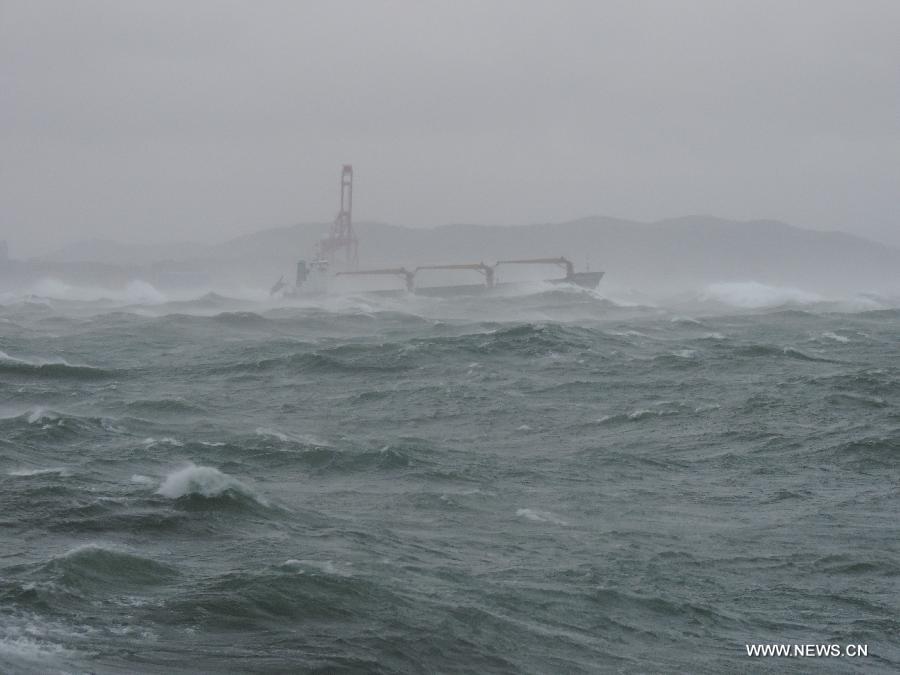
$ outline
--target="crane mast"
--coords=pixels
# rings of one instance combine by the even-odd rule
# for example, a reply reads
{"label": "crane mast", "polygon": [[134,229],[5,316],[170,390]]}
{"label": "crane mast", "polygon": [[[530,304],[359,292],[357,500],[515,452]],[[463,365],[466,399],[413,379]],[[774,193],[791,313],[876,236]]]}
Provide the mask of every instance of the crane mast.
{"label": "crane mast", "polygon": [[340,209],[325,238],[320,242],[319,251],[320,257],[328,261],[330,266],[338,261],[348,272],[358,269],[358,241],[353,228],[352,215],[353,187],[353,169],[351,165],[347,164],[342,167],[340,187]]}

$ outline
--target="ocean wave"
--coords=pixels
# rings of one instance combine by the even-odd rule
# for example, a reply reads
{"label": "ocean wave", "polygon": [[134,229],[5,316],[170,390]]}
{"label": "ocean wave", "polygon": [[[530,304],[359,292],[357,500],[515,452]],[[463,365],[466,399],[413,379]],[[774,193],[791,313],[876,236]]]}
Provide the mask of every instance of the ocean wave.
{"label": "ocean wave", "polygon": [[125,402],[125,407],[129,410],[146,413],[155,413],[159,412],[166,413],[179,413],[194,414],[206,412],[206,409],[199,405],[180,397],[174,397],[171,398],[139,399]]}
{"label": "ocean wave", "polygon": [[821,334],[821,337],[830,340],[844,344],[850,342],[850,338],[836,333],[832,331],[826,331]]}
{"label": "ocean wave", "polygon": [[[679,415],[683,412],[679,406],[662,406],[664,407],[639,408],[627,413],[618,413],[610,415],[606,415],[596,419],[593,423],[601,425],[611,425],[625,423],[635,423],[650,419],[655,419]],[[701,409],[694,412],[705,412]]]}
{"label": "ocean wave", "polygon": [[538,509],[526,508],[519,508],[516,512],[517,516],[533,522],[546,523],[563,526],[567,526],[569,523],[548,511]]}
{"label": "ocean wave", "polygon": [[33,296],[53,300],[83,302],[97,302],[110,301],[128,304],[160,304],[166,302],[166,296],[149,283],[141,280],[131,280],[124,287],[112,288],[73,285],[55,278],[46,278],[37,282],[24,291],[24,298]]}
{"label": "ocean wave", "polygon": [[262,358],[251,361],[240,361],[213,368],[212,372],[231,373],[256,372],[274,370],[283,370],[299,372],[310,371],[328,373],[380,372],[401,372],[412,367],[403,360],[397,348],[392,345],[345,345],[312,352],[293,353],[274,357]]}
{"label": "ocean wave", "polygon": [[53,579],[67,588],[80,591],[89,589],[95,591],[107,588],[114,592],[120,592],[128,587],[154,585],[171,581],[179,575],[176,568],[149,558],[126,548],[99,543],[89,543],[78,546],[51,560],[43,566],[43,572],[50,574]]}
{"label": "ocean wave", "polygon": [[12,356],[0,350],[0,374],[34,375],[55,378],[95,379],[107,378],[115,376],[115,371],[88,365],[73,364],[61,358],[51,359],[29,359]]}
{"label": "ocean wave", "polygon": [[5,627],[0,634],[0,672],[15,673],[19,675],[46,675],[50,673],[66,673],[79,671],[73,663],[79,655],[76,651],[69,649],[58,643],[47,640],[40,630],[30,624],[22,628]]}
{"label": "ocean wave", "polygon": [[268,505],[266,501],[248,486],[239,480],[212,467],[190,464],[182,468],[169,473],[162,482],[156,493],[162,496],[172,499],[179,499],[189,497],[217,498],[224,497],[240,497],[249,498],[258,502],[263,505]]}
{"label": "ocean wave", "polygon": [[730,282],[717,283],[707,286],[700,297],[704,300],[711,300],[742,309],[754,309],[796,305],[809,305],[822,302],[824,298],[817,294],[795,288],[772,286],[754,281]]}
{"label": "ocean wave", "polygon": [[17,469],[8,471],[7,475],[14,477],[29,477],[49,475],[56,475],[62,477],[69,477],[71,474],[70,470],[64,467],[55,467],[53,468]]}
{"label": "ocean wave", "polygon": [[163,446],[180,447],[184,447],[185,443],[177,439],[170,437],[163,437],[159,438],[149,437],[143,440],[141,444],[146,447]]}
{"label": "ocean wave", "polygon": [[837,444],[825,449],[822,453],[840,463],[849,465],[864,472],[868,472],[879,467],[896,467],[900,454],[900,429],[885,435],[871,435]]}
{"label": "ocean wave", "polygon": [[410,339],[403,351],[405,355],[415,355],[423,358],[461,352],[480,355],[494,354],[507,356],[544,356],[551,353],[563,353],[576,349],[588,349],[597,341],[598,333],[593,329],[550,322],[507,324],[483,324],[485,330],[450,336],[438,336]]}
{"label": "ocean wave", "polygon": [[380,448],[360,451],[345,450],[323,447],[311,447],[296,456],[298,462],[318,472],[355,473],[373,471],[394,471],[412,468],[422,468],[431,464],[420,448],[386,445]]}
{"label": "ocean wave", "polygon": [[838,363],[837,361],[823,357],[812,355],[793,347],[770,344],[752,344],[748,345],[742,345],[729,348],[729,353],[737,356],[755,358],[761,357],[768,358],[780,358],[784,357],[804,361],[830,363]]}
{"label": "ocean wave", "polygon": [[0,427],[10,434],[15,434],[19,440],[35,440],[39,438],[47,440],[71,438],[78,435],[90,436],[98,434],[109,434],[120,435],[124,432],[120,425],[125,420],[103,417],[79,415],[63,412],[42,406],[38,406],[6,417],[0,417]]}
{"label": "ocean wave", "polygon": [[258,427],[255,431],[255,435],[265,438],[275,439],[284,443],[290,443],[299,444],[305,447],[330,447],[329,443],[325,442],[310,434],[303,434],[287,433],[266,427]]}
{"label": "ocean wave", "polygon": [[386,607],[397,609],[405,605],[405,601],[382,586],[362,577],[338,572],[334,563],[289,560],[282,564],[257,571],[234,572],[223,575],[202,586],[170,600],[158,612],[159,622],[168,624],[204,625],[208,627],[260,628],[287,620],[324,620],[355,621],[367,615],[376,615]]}
{"label": "ocean wave", "polygon": [[867,368],[851,372],[841,372],[818,376],[809,380],[811,384],[824,386],[836,393],[847,393],[851,395],[863,395],[878,399],[885,400],[894,395],[900,395],[900,370],[894,369]]}
{"label": "ocean wave", "polygon": [[884,398],[851,392],[838,392],[827,395],[826,400],[830,403],[839,405],[842,404],[854,404],[862,407],[877,408],[885,408],[890,406]]}
{"label": "ocean wave", "polygon": [[858,555],[839,554],[826,556],[815,561],[813,565],[815,572],[821,573],[854,576],[896,577],[900,576],[900,564],[891,559],[882,557],[874,558],[863,558]]}

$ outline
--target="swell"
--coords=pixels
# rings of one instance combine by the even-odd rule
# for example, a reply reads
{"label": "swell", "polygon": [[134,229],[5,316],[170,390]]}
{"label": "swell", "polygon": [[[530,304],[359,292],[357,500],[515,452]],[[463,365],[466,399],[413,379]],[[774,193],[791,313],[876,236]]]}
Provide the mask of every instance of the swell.
{"label": "swell", "polygon": [[42,567],[41,573],[49,576],[70,589],[82,591],[87,590],[97,591],[111,586],[117,591],[128,587],[154,585],[169,582],[179,575],[178,570],[172,566],[131,551],[109,547],[99,544],[88,544],[72,549],[63,555],[53,559]]}
{"label": "swell", "polygon": [[819,454],[840,464],[844,464],[861,471],[866,472],[880,467],[895,468],[900,457],[900,427],[886,434],[873,434],[832,445],[821,451]]}
{"label": "swell", "polygon": [[282,566],[257,572],[233,572],[213,579],[194,591],[190,591],[170,600],[155,618],[162,623],[189,624],[200,622],[208,626],[241,628],[279,626],[286,620],[300,621],[333,620],[353,621],[368,613],[377,612],[380,605],[396,607],[402,600],[374,583],[360,578],[331,573],[325,564],[316,570],[310,566],[303,568],[287,560]]}
{"label": "swell", "polygon": [[0,599],[21,608],[38,609],[46,613],[74,608],[85,602],[94,602],[100,598],[141,591],[175,582],[181,575],[177,568],[131,549],[100,543],[91,543],[81,545],[41,563],[6,567],[7,577],[0,586]]}
{"label": "swell", "polygon": [[748,345],[723,345],[714,347],[719,354],[727,358],[732,356],[753,359],[757,358],[774,359],[788,359],[811,362],[830,363],[841,363],[836,360],[812,355],[795,348],[771,344],[750,344]]}
{"label": "swell", "polygon": [[210,371],[218,373],[266,371],[283,369],[296,372],[307,371],[325,373],[381,372],[387,373],[407,371],[418,366],[435,363],[438,358],[451,358],[462,354],[506,356],[510,357],[544,355],[551,352],[562,352],[577,348],[588,349],[601,335],[589,329],[551,324],[526,324],[509,325],[487,324],[487,330],[451,336],[441,335],[425,337],[414,337],[404,341],[362,342],[319,348],[313,343],[306,343],[304,351],[213,366]]}
{"label": "swell", "polygon": [[103,435],[120,435],[124,433],[123,426],[131,424],[145,424],[144,420],[136,418],[116,418],[86,415],[78,415],[42,407],[37,407],[11,417],[0,418],[0,431],[20,441],[61,440],[79,436],[88,437],[95,437]]}

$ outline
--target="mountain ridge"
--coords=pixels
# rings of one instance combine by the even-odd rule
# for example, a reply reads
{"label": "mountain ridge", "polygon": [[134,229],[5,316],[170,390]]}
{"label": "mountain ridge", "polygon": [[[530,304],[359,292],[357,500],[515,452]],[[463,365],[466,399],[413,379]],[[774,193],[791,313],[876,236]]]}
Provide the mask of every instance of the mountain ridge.
{"label": "mountain ridge", "polygon": [[[685,288],[718,281],[748,280],[832,290],[900,287],[900,249],[845,232],[803,229],[774,219],[736,221],[704,214],[643,222],[604,216],[588,216],[560,223],[536,223],[512,226],[448,224],[427,229],[373,222],[357,222],[361,267],[433,264],[451,262],[492,262],[498,259],[567,256],[581,269],[587,264],[608,272],[604,283],[639,288]],[[297,259],[311,257],[316,243],[327,230],[327,223],[307,223],[268,228],[213,244],[177,243],[143,247],[102,240],[91,248],[91,239],[73,244],[37,261],[42,265],[92,263],[150,270],[158,278],[170,273],[178,278],[240,279],[242,283],[262,285],[284,273],[290,277]]]}

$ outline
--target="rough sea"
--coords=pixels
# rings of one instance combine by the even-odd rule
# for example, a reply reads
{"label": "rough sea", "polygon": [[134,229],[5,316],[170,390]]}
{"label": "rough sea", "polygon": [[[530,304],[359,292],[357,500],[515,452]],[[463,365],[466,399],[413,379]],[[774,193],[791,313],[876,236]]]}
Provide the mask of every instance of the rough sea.
{"label": "rough sea", "polygon": [[[489,296],[438,298],[367,295],[275,302],[211,295],[173,300],[162,297],[5,297],[0,305],[0,673],[554,673],[897,672],[900,667],[900,309],[882,298],[833,301],[751,284],[722,285],[670,306],[615,302],[598,292],[539,285]],[[747,644],[866,644],[867,657],[748,657]]]}

